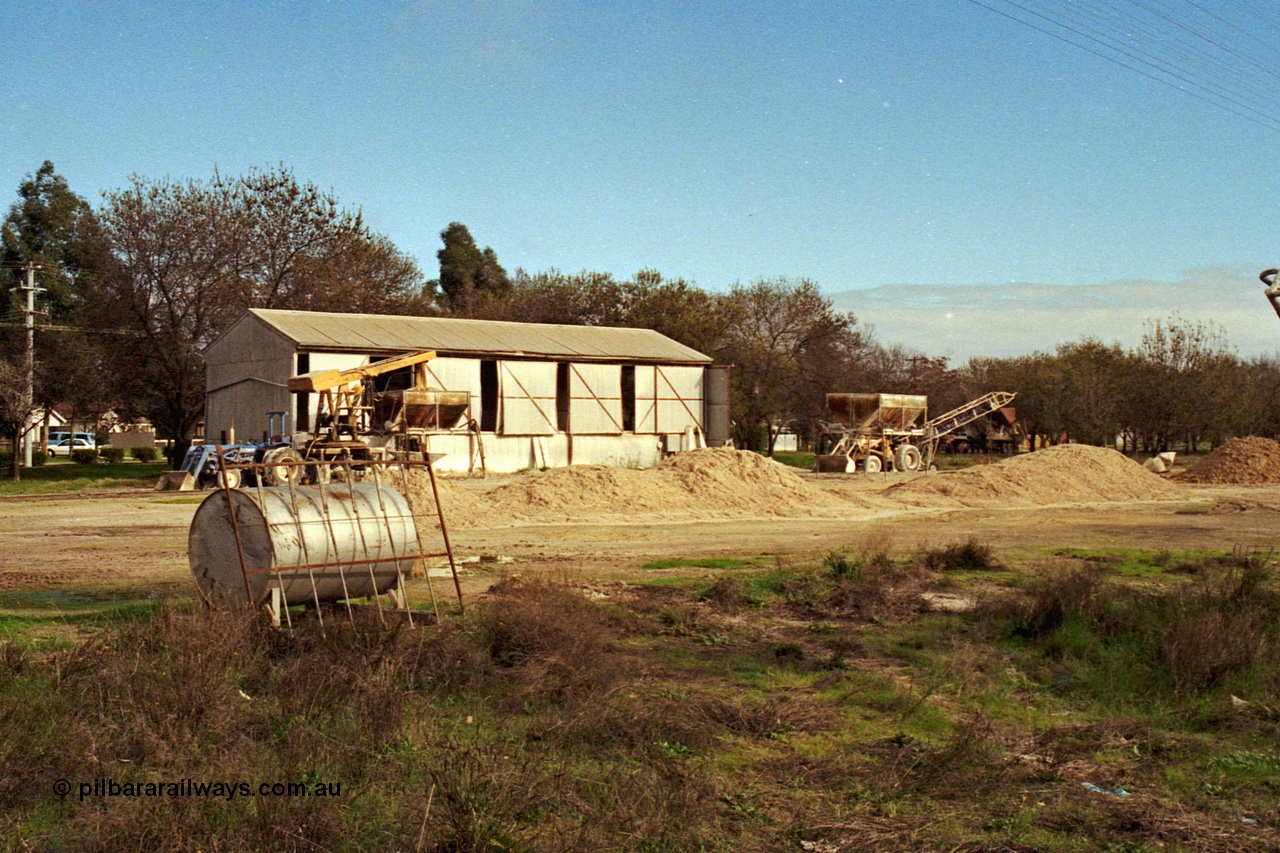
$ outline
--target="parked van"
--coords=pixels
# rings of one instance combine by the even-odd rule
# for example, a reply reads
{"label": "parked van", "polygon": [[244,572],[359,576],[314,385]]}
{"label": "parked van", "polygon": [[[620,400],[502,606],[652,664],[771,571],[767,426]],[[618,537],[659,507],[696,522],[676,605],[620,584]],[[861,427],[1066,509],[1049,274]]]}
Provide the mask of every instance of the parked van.
{"label": "parked van", "polygon": [[78,439],[88,442],[90,446],[96,446],[96,441],[94,435],[88,432],[75,432],[74,435],[71,431],[63,430],[55,430],[48,433],[48,443],[52,445],[71,438]]}

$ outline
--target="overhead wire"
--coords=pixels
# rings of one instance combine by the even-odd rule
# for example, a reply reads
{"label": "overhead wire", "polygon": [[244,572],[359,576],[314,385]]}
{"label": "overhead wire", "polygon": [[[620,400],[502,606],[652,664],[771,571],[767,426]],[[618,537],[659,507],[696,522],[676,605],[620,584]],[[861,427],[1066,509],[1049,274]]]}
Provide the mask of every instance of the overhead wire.
{"label": "overhead wire", "polygon": [[[1215,77],[1216,56],[1198,44],[1189,43],[1173,33],[1159,31],[1152,23],[1117,8],[1114,3],[1106,3],[1102,9],[1083,0],[1075,5],[1095,14],[1094,21],[1085,20],[1082,26],[1099,23],[1116,25],[1114,31],[1108,32],[1094,26],[1093,32],[1117,51],[1124,47],[1122,37],[1126,35],[1131,42],[1150,46],[1151,51],[1130,47],[1153,65],[1190,84],[1229,100],[1263,118],[1267,117],[1267,112],[1280,98],[1280,90],[1265,84],[1263,90],[1247,92],[1232,88],[1230,81]],[[1107,9],[1114,11],[1115,15],[1107,14]],[[1213,39],[1207,39],[1210,44],[1217,44]],[[1132,28],[1122,32],[1121,26]],[[1232,55],[1243,56],[1233,50]]]}
{"label": "overhead wire", "polygon": [[[1132,27],[1134,34],[1139,35],[1146,43],[1159,48],[1172,55],[1192,62],[1213,63],[1213,54],[1202,45],[1192,43],[1175,33],[1161,32],[1156,25],[1131,12],[1117,7],[1115,3],[1107,0],[1099,0],[1102,10],[1109,10],[1110,15],[1100,9],[1098,13],[1123,26]],[[1082,5],[1090,5],[1086,0],[1082,0]]]}
{"label": "overhead wire", "polygon": [[[1181,20],[1140,0],[1083,0],[1069,3],[1038,3],[1034,0],[968,0],[972,4],[1138,74],[1270,130],[1280,130],[1280,87],[1270,79],[1280,80],[1280,73],[1231,44],[1245,36],[1261,45],[1264,57],[1271,54],[1273,46],[1256,32],[1207,9],[1195,0],[1184,0],[1192,14]],[[1280,33],[1280,29],[1255,9],[1247,8],[1243,11]]]}
{"label": "overhead wire", "polygon": [[[1100,16],[1095,7],[1084,11],[1083,17],[1109,31],[1102,34],[1110,48],[1122,53],[1126,52],[1130,41],[1142,38],[1158,52],[1154,55],[1147,53],[1153,64],[1172,74],[1188,78],[1219,95],[1245,102],[1272,118],[1268,112],[1280,94],[1273,83],[1266,79],[1278,77],[1267,64],[1257,61],[1233,47],[1211,30],[1208,21],[1183,22],[1142,0],[1121,0],[1120,4],[1102,0],[1108,8],[1124,18],[1125,24],[1120,27]],[[1057,4],[1053,11],[1067,13],[1079,10],[1080,3]],[[1267,50],[1268,45],[1255,35],[1255,39]],[[1209,16],[1215,21],[1224,20],[1219,16]],[[1199,7],[1188,1],[1189,6],[1198,11]],[[1182,34],[1194,40],[1190,44]]]}
{"label": "overhead wire", "polygon": [[[1218,21],[1247,38],[1253,39],[1265,48],[1271,47],[1253,31],[1241,27],[1194,0],[1183,0],[1188,4],[1205,15]],[[1274,76],[1280,77],[1280,72],[1273,70],[1265,63],[1251,62],[1268,71]],[[1249,59],[1248,57],[1224,46],[1226,50],[1245,59]]]}
{"label": "overhead wire", "polygon": [[1280,24],[1267,18],[1243,0],[1235,0],[1235,5],[1239,6],[1244,12],[1276,32],[1280,34]]}
{"label": "overhead wire", "polygon": [[[1091,41],[1095,44],[1124,56],[1157,73],[1156,79],[1170,86],[1169,81],[1158,75],[1165,75],[1187,86],[1193,87],[1219,106],[1225,108],[1229,104],[1250,114],[1255,120],[1280,124],[1280,118],[1267,112],[1266,104],[1240,92],[1221,79],[1212,79],[1216,73],[1217,64],[1212,60],[1189,66],[1170,61],[1167,49],[1155,54],[1132,46],[1132,32],[1106,26],[1106,20],[1094,12],[1076,4],[1054,4],[1052,10],[1031,8],[1026,0],[1006,0],[1010,5]],[[1166,48],[1170,40],[1167,33],[1162,33],[1157,47]],[[1130,0],[1130,5],[1145,9],[1142,3]],[[1180,86],[1173,86],[1183,91],[1188,91]]]}

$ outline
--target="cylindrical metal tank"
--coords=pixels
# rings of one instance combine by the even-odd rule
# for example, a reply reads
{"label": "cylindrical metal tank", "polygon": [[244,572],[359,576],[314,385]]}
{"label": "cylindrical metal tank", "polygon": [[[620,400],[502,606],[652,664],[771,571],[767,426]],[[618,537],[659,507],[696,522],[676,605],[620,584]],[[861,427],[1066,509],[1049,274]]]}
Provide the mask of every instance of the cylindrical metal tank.
{"label": "cylindrical metal tank", "polygon": [[280,586],[287,604],[326,602],[386,593],[411,571],[418,545],[412,512],[405,498],[391,486],[367,483],[217,490],[202,502],[193,518],[189,534],[189,562],[199,588],[207,600],[218,602],[252,601],[255,605],[265,603],[273,586]]}

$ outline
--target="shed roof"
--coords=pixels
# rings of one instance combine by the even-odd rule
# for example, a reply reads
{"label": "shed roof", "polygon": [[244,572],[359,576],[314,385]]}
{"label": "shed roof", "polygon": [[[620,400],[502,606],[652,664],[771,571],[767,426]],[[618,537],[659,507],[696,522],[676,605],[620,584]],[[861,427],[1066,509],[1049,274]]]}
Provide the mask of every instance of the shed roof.
{"label": "shed roof", "polygon": [[711,363],[712,358],[650,329],[541,324],[452,318],[334,313],[249,308],[245,316],[253,316],[292,341],[302,350],[354,352],[400,352],[432,349],[443,355],[488,355],[520,357],[699,364]]}

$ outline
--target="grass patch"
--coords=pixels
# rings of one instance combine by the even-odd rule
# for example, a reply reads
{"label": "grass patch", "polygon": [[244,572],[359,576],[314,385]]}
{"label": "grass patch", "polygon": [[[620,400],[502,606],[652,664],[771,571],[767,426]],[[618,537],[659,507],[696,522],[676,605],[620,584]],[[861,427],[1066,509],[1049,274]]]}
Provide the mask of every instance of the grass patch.
{"label": "grass patch", "polygon": [[1082,564],[1105,568],[1125,575],[1138,576],[1165,576],[1192,573],[1208,561],[1230,561],[1233,552],[1224,551],[1181,550],[1126,548],[1094,549],[1060,548],[1050,552],[1053,556],[1067,558]]}
{"label": "grass patch", "polygon": [[1121,708],[1132,702],[1156,699],[1175,704],[1177,698],[1225,692],[1258,696],[1272,706],[1280,696],[1280,592],[1276,588],[1269,558],[1242,551],[1231,558],[1204,558],[1197,564],[1178,564],[1179,571],[1189,576],[1186,582],[1137,586],[1123,583],[1125,576],[1103,564],[1059,573],[1030,583],[1025,599],[1010,602],[997,616],[1011,635],[1024,640],[1051,664],[1058,681]]}
{"label": "grass patch", "polygon": [[679,568],[705,568],[723,570],[738,569],[759,565],[772,559],[764,556],[742,558],[722,557],[710,557],[676,558],[653,561],[642,564],[640,568],[650,570],[657,570]]}
{"label": "grass patch", "polygon": [[[730,575],[618,589],[602,604],[573,587],[526,578],[504,579],[457,619],[415,630],[331,619],[324,629],[299,611],[292,634],[273,631],[249,613],[139,602],[95,615],[98,593],[67,603],[55,592],[0,596],[0,608],[26,608],[31,618],[0,617],[0,639],[74,610],[93,623],[82,639],[58,645],[0,641],[0,831],[12,849],[205,849],[212,837],[220,850],[663,851],[821,849],[900,853],[907,850],[1274,850],[1279,839],[1272,819],[1280,757],[1273,691],[1275,595],[1268,565],[1244,554],[1236,567],[1210,565],[1160,587],[1105,566],[1041,579],[1038,565],[1004,566],[1026,581],[970,614],[925,612],[919,594],[938,585],[971,595],[983,582],[893,559],[871,540],[806,566],[733,566]],[[177,779],[340,785],[335,797],[90,797],[80,801],[78,784],[102,776],[121,784]],[[1080,781],[1142,794],[1124,802],[1088,792]],[[55,779],[71,780],[75,794],[60,799],[49,792]],[[1103,694],[1098,673],[1118,674]],[[1222,655],[1240,647],[1253,662]],[[1148,674],[1129,675],[1146,656]]]}
{"label": "grass patch", "polygon": [[7,479],[0,480],[0,497],[30,495],[42,495],[80,492],[92,489],[143,488],[153,485],[153,479],[169,467],[164,463],[96,464],[74,464],[50,464],[21,471],[21,480],[17,482]]}
{"label": "grass patch", "polygon": [[772,457],[774,461],[776,461],[784,465],[806,471],[812,471],[815,465],[816,455],[811,452],[775,451]]}

